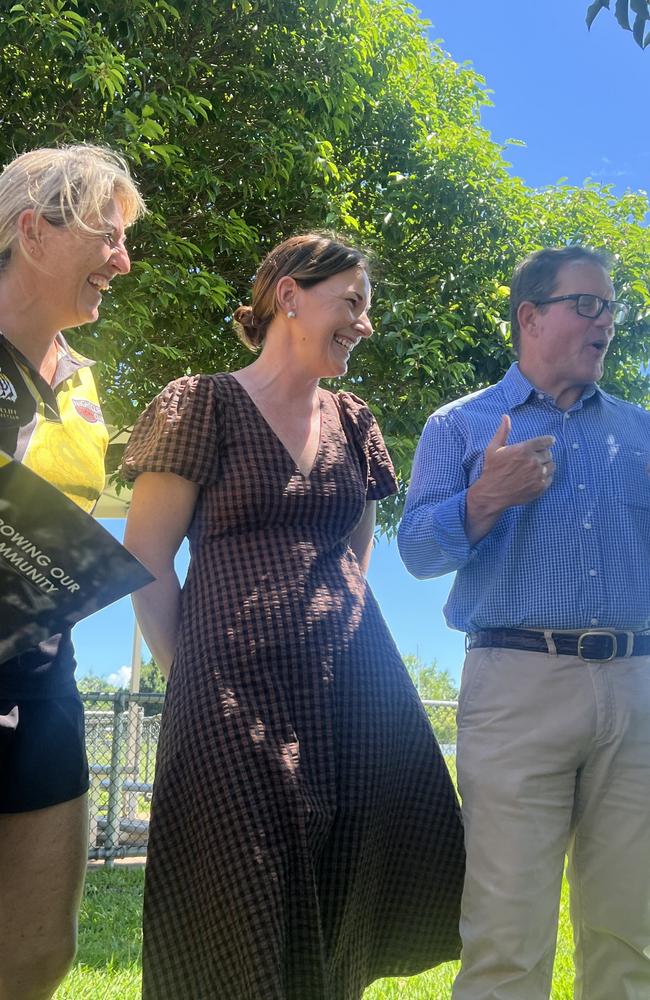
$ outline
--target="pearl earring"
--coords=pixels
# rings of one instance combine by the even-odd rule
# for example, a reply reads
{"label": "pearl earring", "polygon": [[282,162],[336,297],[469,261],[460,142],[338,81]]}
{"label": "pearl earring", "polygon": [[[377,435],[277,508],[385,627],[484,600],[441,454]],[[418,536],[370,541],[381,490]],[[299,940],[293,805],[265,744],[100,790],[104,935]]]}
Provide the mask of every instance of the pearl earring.
{"label": "pearl earring", "polygon": [[292,319],[296,317],[296,312],[293,310],[289,310],[287,313],[287,317],[291,319]]}

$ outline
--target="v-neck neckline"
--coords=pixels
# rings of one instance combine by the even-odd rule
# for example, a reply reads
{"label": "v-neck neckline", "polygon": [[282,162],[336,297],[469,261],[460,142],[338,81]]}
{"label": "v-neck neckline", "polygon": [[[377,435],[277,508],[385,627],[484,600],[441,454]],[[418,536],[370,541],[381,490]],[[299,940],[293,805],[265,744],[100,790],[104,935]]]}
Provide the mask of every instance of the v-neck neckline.
{"label": "v-neck neckline", "polygon": [[323,426],[324,418],[323,395],[319,386],[317,390],[319,405],[319,432],[317,445],[311,465],[307,474],[303,471],[280,436],[273,428],[248,390],[236,377],[232,372],[226,375],[235,383],[247,399],[260,420],[283,451],[285,455],[290,461],[294,471],[294,476],[297,472],[305,483],[309,480],[319,459],[323,441]]}

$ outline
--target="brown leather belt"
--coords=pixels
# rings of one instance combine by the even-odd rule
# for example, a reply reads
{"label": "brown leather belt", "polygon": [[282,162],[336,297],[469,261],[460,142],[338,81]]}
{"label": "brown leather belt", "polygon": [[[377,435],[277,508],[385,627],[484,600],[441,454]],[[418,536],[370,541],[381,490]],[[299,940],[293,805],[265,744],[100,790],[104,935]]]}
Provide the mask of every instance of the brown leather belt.
{"label": "brown leather belt", "polygon": [[631,631],[591,630],[575,633],[547,630],[507,629],[486,629],[467,635],[466,649],[492,647],[509,648],[553,654],[577,656],[586,661],[608,661],[619,657],[624,658],[650,654],[650,632],[636,633]]}

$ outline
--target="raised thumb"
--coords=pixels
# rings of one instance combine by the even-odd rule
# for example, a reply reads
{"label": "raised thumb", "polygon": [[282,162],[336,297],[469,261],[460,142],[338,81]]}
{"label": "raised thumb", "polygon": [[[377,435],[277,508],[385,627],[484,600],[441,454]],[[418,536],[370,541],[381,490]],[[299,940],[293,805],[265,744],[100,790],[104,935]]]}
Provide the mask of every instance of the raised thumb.
{"label": "raised thumb", "polygon": [[487,446],[488,450],[495,450],[506,445],[511,429],[511,422],[509,414],[504,414],[495,434]]}

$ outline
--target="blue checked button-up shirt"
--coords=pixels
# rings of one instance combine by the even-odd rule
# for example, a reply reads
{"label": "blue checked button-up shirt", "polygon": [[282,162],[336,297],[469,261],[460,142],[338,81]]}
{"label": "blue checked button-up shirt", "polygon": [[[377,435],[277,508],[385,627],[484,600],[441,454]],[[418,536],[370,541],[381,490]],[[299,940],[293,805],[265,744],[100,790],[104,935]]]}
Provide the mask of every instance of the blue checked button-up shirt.
{"label": "blue checked button-up shirt", "polygon": [[[418,446],[398,542],[404,563],[413,575],[424,578],[456,571],[456,577],[444,612],[449,626],[469,632],[484,628],[513,627],[570,629],[611,628],[643,630],[650,628],[650,414],[591,385],[567,412],[558,409],[552,398],[537,390],[513,364],[500,383],[444,406],[428,419]],[[481,475],[484,451],[506,411],[513,421],[508,445],[546,434],[556,438],[551,450],[556,466],[554,481],[544,495],[527,504],[507,508],[488,535],[471,547],[464,528],[467,488]]]}

